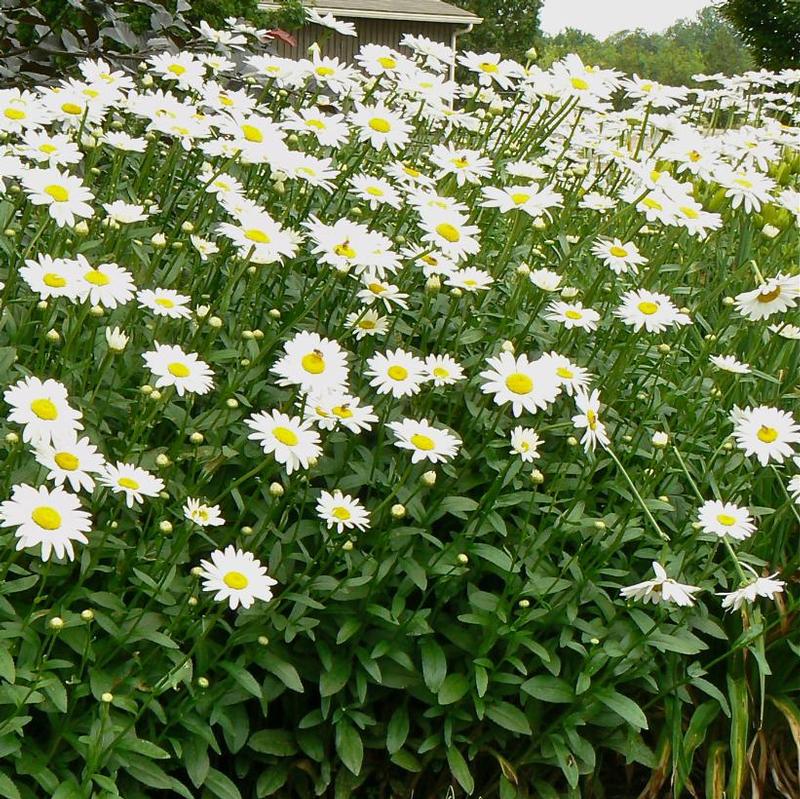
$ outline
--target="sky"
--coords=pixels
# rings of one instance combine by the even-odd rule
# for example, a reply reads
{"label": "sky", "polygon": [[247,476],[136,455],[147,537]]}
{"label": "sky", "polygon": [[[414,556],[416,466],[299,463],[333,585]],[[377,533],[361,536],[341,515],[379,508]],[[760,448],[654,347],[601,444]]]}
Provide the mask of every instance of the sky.
{"label": "sky", "polygon": [[590,33],[601,39],[622,29],[644,28],[649,31],[661,31],[679,19],[694,16],[697,11],[711,4],[711,0],[544,0],[540,18],[541,27],[544,33],[554,34],[566,27],[573,27]]}

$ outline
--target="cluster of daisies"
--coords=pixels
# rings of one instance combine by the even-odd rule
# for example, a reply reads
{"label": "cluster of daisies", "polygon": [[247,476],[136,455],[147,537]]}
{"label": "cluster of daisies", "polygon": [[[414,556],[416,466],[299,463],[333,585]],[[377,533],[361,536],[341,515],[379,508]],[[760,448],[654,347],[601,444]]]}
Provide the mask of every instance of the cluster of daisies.
{"label": "cluster of daisies", "polygon": [[[237,432],[260,445],[265,461],[290,476],[314,470],[333,431],[369,445],[386,433],[401,466],[430,468],[468,457],[470,416],[441,419],[444,395],[481,401],[514,427],[492,430],[508,453],[543,481],[551,428],[573,433],[590,463],[604,450],[615,459],[613,412],[600,401],[605,376],[594,356],[602,341],[686,345],[688,333],[707,329],[706,319],[684,304],[691,295],[659,253],[663,239],[697,253],[710,251],[732,221],[743,220],[767,247],[782,247],[800,225],[800,191],[775,168],[800,150],[796,86],[800,70],[695,77],[702,88],[673,87],[585,64],[573,54],[545,69],[492,54],[462,53],[420,36],[403,36],[400,49],[365,43],[352,65],[324,55],[319,45],[295,60],[257,50],[264,32],[233,21],[229,30],[199,27],[206,46],[197,52],[164,52],[151,56],[136,75],[98,59],[82,62],[79,75],[36,90],[0,89],[0,186],[29,230],[2,289],[4,302],[32,301],[78,319],[108,317],[105,339],[109,360],[138,346],[137,363],[152,395],[168,403],[231,397],[200,324],[257,308],[260,294],[283,295],[287,281],[301,279],[308,311],[273,343],[281,352],[263,368],[274,399],[251,398]],[[106,461],[99,431],[84,432],[84,414],[70,403],[68,381],[35,377],[28,370],[3,396],[44,476],[44,485],[16,484],[0,507],[2,526],[15,528],[18,549],[35,549],[43,558],[75,558],[75,543],[91,547],[93,521],[80,496],[108,491],[134,510],[149,499],[171,500],[170,485],[131,459]],[[800,424],[776,403],[730,408],[731,439],[751,462],[779,471],[788,495],[800,504]],[[800,275],[792,265],[765,275],[754,261],[738,294],[721,299],[731,330],[748,326],[790,346],[800,335],[791,315],[800,305]],[[780,593],[785,581],[744,571],[732,548],[755,534],[757,524],[741,497],[698,498],[696,529],[727,544],[742,582],[721,601],[727,609]],[[415,334],[415,324],[446,291],[459,317],[493,309],[529,319],[516,343],[490,341],[477,357],[448,336],[448,315],[435,342]],[[254,554],[227,544],[200,562],[203,588],[234,609],[270,599],[275,582]],[[315,491],[317,516],[326,533],[358,535],[374,523],[367,501],[333,486]],[[623,589],[624,597],[691,605],[700,587],[679,583],[656,561],[655,579]],[[225,544],[224,492],[213,502],[190,495],[181,509],[188,524],[216,529]],[[716,371],[744,377],[754,372],[735,350],[742,337],[719,335],[720,350],[702,355]],[[348,23],[310,11],[310,21],[349,37],[357,32]],[[724,127],[705,124],[721,115],[736,116],[745,95],[755,114]],[[471,79],[460,84],[450,77],[454,61]],[[665,448],[671,437],[658,429],[652,445]]]}

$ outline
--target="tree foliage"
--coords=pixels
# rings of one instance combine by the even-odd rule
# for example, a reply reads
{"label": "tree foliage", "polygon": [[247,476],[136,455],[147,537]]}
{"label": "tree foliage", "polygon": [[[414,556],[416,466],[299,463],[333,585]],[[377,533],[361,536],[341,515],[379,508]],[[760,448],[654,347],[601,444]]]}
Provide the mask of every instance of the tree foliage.
{"label": "tree foliage", "polygon": [[800,0],[761,0],[757,3],[750,0],[726,0],[720,7],[720,12],[736,28],[757,62],[761,66],[778,70],[783,68],[800,66]]}
{"label": "tree foliage", "polygon": [[479,52],[501,52],[504,56],[525,62],[525,52],[534,45],[539,26],[539,18],[542,0],[505,0],[501,3],[491,0],[463,0],[457,4],[481,17],[485,20],[465,36],[461,37],[459,46],[463,49]]}

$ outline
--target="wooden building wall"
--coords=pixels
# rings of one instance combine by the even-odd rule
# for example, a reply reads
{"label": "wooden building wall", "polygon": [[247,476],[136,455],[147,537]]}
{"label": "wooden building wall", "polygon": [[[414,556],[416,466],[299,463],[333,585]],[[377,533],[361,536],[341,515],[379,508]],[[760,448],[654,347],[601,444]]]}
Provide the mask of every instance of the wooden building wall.
{"label": "wooden building wall", "polygon": [[355,54],[364,43],[386,45],[402,51],[398,44],[404,34],[427,37],[432,40],[450,45],[452,34],[459,27],[454,24],[397,20],[359,18],[346,20],[355,24],[358,36],[352,37],[344,36],[316,25],[308,25],[292,33],[297,38],[297,47],[292,47],[278,40],[275,41],[276,54],[288,58],[298,59],[306,57],[309,46],[316,41],[322,42],[322,55],[336,57],[347,63],[353,63]]}

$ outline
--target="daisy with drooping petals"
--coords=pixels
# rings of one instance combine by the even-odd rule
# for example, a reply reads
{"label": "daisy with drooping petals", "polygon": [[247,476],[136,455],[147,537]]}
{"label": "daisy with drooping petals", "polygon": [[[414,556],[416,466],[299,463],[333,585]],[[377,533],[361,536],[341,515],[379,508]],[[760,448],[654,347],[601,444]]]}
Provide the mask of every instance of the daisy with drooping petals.
{"label": "daisy with drooping petals", "polygon": [[344,495],[340,490],[336,489],[332,493],[324,490],[321,493],[316,508],[317,513],[330,530],[335,525],[339,534],[343,533],[345,529],[356,528],[364,532],[369,526],[369,513],[358,500],[348,495]]}
{"label": "daisy with drooping petals", "polygon": [[225,520],[222,516],[218,505],[209,505],[196,498],[189,497],[183,507],[184,516],[201,527],[214,526],[221,526],[225,524]]}
{"label": "daisy with drooping petals", "polygon": [[626,292],[622,297],[622,304],[614,311],[614,315],[618,317],[626,324],[638,332],[643,328],[648,332],[662,332],[674,325],[686,325],[691,324],[691,319],[687,314],[680,312],[667,295],[642,289]]}
{"label": "daisy with drooping petals", "polygon": [[393,397],[398,398],[419,393],[422,384],[428,379],[425,361],[399,348],[395,350],[389,350],[385,354],[377,353],[367,360],[366,376],[373,377],[369,384],[376,388],[379,394],[391,393]]}
{"label": "daisy with drooping petals", "polygon": [[105,459],[87,437],[79,439],[76,431],[67,429],[53,435],[52,443],[36,442],[34,446],[36,461],[49,470],[46,479],[51,480],[59,487],[67,481],[73,491],[77,492],[83,489],[90,492],[94,489],[95,481],[92,475],[102,473],[105,463]]}
{"label": "daisy with drooping petals", "polygon": [[722,604],[722,609],[737,611],[744,603],[753,604],[758,597],[763,597],[774,600],[776,595],[783,592],[786,584],[783,580],[776,580],[778,572],[767,577],[759,577],[755,571],[747,564],[743,562],[742,566],[750,571],[755,578],[752,582],[732,592],[718,594],[723,597]]}
{"label": "daisy with drooping petals", "polygon": [[146,470],[132,464],[118,462],[114,465],[108,463],[98,479],[100,483],[110,488],[113,493],[120,493],[124,495],[127,507],[132,508],[135,504],[141,504],[144,497],[156,497],[164,488],[164,483],[162,479],[154,476]]}
{"label": "daisy with drooping petals", "polygon": [[312,429],[310,421],[301,421],[299,417],[291,417],[274,409],[269,413],[264,411],[254,414],[244,421],[253,431],[248,438],[259,442],[265,454],[273,454],[277,462],[285,466],[288,475],[299,468],[308,469],[312,460],[316,460],[322,452],[319,442],[320,438],[318,433]]}
{"label": "daisy with drooping petals", "polygon": [[408,418],[398,422],[392,422],[387,425],[394,433],[397,438],[395,445],[400,448],[412,451],[412,463],[417,463],[423,460],[427,460],[433,463],[443,462],[455,456],[460,448],[460,439],[449,431],[433,427],[428,421],[424,419],[419,421]]}
{"label": "daisy with drooping petals", "polygon": [[800,275],[786,275],[779,273],[778,275],[765,281],[756,289],[736,295],[735,300],[737,310],[749,320],[756,321],[769,318],[777,313],[783,313],[797,304],[797,299],[800,295]]}
{"label": "daisy with drooping petals", "polygon": [[7,420],[24,425],[23,441],[51,442],[55,436],[71,429],[83,429],[80,412],[69,406],[67,390],[64,385],[53,379],[42,381],[38,378],[30,376],[19,381],[5,391],[4,399],[12,408]]}
{"label": "daisy with drooping petals", "polygon": [[754,408],[748,407],[743,410],[738,409],[734,419],[733,437],[747,456],[755,455],[763,467],[773,460],[781,464],[784,459],[793,455],[794,445],[800,442],[800,426],[796,423],[792,414],[777,408],[762,405]]}
{"label": "daisy with drooping petals", "polygon": [[86,533],[91,529],[91,518],[89,513],[83,510],[77,497],[60,487],[49,489],[43,486],[37,488],[27,485],[19,484],[12,486],[12,497],[0,504],[0,527],[16,527],[17,551],[41,545],[41,560],[48,561],[53,551],[58,558],[74,559],[73,541],[88,544]]}
{"label": "daisy with drooping petals", "polygon": [[556,352],[551,352],[543,355],[542,358],[547,359],[555,373],[562,387],[570,397],[576,392],[587,389],[593,376],[585,369],[576,365],[566,357]]}
{"label": "daisy with drooping petals", "polygon": [[680,583],[673,579],[667,577],[666,571],[660,563],[653,562],[652,567],[656,575],[655,579],[641,582],[624,588],[620,592],[623,597],[627,599],[641,600],[646,604],[650,602],[654,604],[667,603],[673,603],[681,607],[693,606],[695,601],[694,594],[703,589],[698,587]]}
{"label": "daisy with drooping petals", "polygon": [[539,448],[543,442],[539,435],[532,429],[521,426],[517,426],[511,430],[510,438],[511,452],[519,456],[523,462],[531,462],[540,457]]}
{"label": "daisy with drooping petals", "polygon": [[560,383],[547,359],[529,360],[527,355],[523,354],[517,357],[505,351],[496,356],[488,358],[487,363],[490,368],[479,375],[484,381],[481,389],[483,393],[492,394],[495,404],[500,405],[511,402],[513,415],[518,418],[524,411],[534,413],[549,406],[557,397],[562,389]]}
{"label": "daisy with drooping petals", "polygon": [[207,394],[213,387],[213,374],[207,364],[199,358],[196,353],[185,353],[179,346],[165,345],[154,342],[155,350],[143,353],[142,357],[147,367],[158,378],[155,385],[159,388],[174,386],[178,395],[182,396],[186,393]]}
{"label": "daisy with drooping petals", "polygon": [[229,545],[224,551],[218,550],[212,552],[210,561],[201,560],[203,584],[203,591],[216,592],[213,598],[217,601],[228,601],[230,609],[234,610],[240,605],[246,609],[251,607],[256,599],[267,601],[272,599],[272,587],[278,583],[267,575],[267,570],[252,554]]}
{"label": "daisy with drooping petals", "polygon": [[746,374],[752,372],[749,365],[738,360],[733,356],[728,355],[724,356],[718,355],[712,355],[709,359],[718,369],[736,374]]}
{"label": "daisy with drooping petals", "polygon": [[750,537],[756,528],[747,508],[740,507],[732,503],[713,500],[704,503],[698,511],[698,521],[704,533],[717,535],[721,538],[728,537],[738,541],[744,540]]}
{"label": "daisy with drooping petals", "polygon": [[576,427],[585,431],[582,436],[581,441],[586,451],[593,451],[598,443],[605,448],[611,443],[603,423],[599,418],[600,405],[599,392],[596,388],[589,394],[584,390],[578,391],[575,395],[575,403],[579,413],[572,417],[572,422]]}

